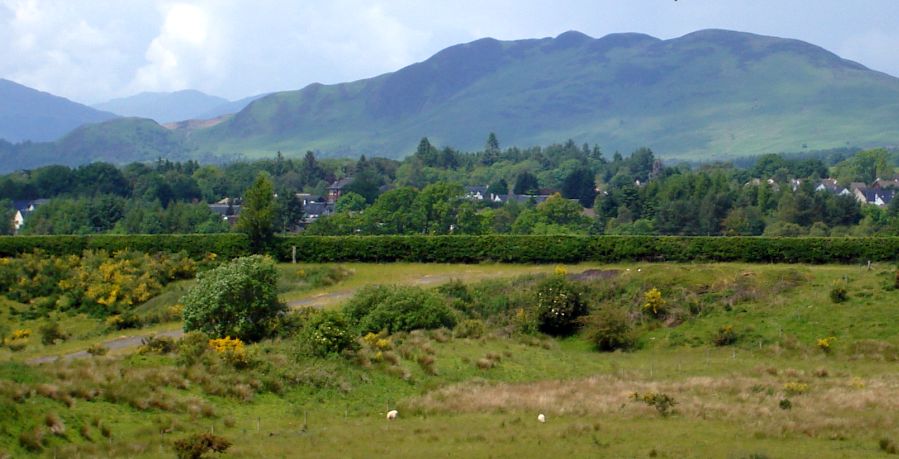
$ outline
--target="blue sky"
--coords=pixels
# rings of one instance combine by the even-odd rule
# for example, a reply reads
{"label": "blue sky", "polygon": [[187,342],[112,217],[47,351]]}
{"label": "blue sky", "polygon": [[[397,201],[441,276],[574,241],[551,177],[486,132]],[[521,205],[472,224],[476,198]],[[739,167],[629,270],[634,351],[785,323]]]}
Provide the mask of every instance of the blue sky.
{"label": "blue sky", "polygon": [[312,82],[334,83],[375,76],[424,59],[448,46],[488,36],[503,39],[539,38],[575,29],[597,38],[613,32],[640,32],[667,39],[705,28],[722,28],[805,40],[880,71],[899,76],[899,0],[653,0],[533,1],[529,0],[381,1],[334,0],[330,1],[233,0],[0,0],[0,77],[89,104],[140,92],[196,89],[231,99],[277,90],[298,89]]}

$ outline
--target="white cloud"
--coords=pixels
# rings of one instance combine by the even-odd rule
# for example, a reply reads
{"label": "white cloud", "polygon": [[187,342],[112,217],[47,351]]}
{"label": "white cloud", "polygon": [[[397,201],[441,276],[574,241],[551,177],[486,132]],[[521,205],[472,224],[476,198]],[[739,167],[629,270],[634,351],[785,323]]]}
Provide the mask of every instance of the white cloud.
{"label": "white cloud", "polygon": [[130,86],[135,91],[167,91],[185,89],[198,86],[203,80],[218,79],[218,55],[220,51],[216,46],[216,42],[212,37],[212,28],[216,25],[213,17],[207,9],[195,4],[177,3],[164,6],[164,21],[157,36],[150,42],[144,55],[147,63],[138,69]]}

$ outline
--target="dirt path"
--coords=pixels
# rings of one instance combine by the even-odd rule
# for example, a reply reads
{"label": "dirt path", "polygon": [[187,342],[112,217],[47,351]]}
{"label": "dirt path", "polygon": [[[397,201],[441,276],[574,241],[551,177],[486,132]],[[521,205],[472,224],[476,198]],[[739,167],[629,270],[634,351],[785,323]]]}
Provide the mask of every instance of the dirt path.
{"label": "dirt path", "polygon": [[[144,340],[152,336],[162,337],[179,338],[185,333],[181,330],[173,330],[150,334],[117,338],[109,341],[103,342],[102,345],[111,351],[136,347],[140,346]],[[84,350],[74,352],[57,356],[49,356],[36,358],[28,360],[27,363],[34,364],[48,363],[58,360],[71,360],[81,358],[85,358],[91,356]]]}

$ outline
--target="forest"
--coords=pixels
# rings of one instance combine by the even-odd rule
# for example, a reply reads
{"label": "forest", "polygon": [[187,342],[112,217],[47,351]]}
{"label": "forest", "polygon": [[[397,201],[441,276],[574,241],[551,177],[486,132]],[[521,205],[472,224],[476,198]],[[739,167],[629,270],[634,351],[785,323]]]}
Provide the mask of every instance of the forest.
{"label": "forest", "polygon": [[[99,162],[73,168],[57,165],[0,176],[0,208],[8,213],[0,230],[4,235],[15,232],[12,222],[15,209],[25,202],[41,200],[17,233],[22,234],[142,234],[227,232],[233,228],[208,204],[219,203],[238,204],[259,174],[267,176],[277,197],[274,227],[281,232],[301,230],[318,235],[382,234],[577,234],[833,236],[899,235],[899,200],[889,200],[899,187],[895,178],[899,155],[895,149],[842,149],[791,154],[771,154],[725,162],[699,163],[663,162],[649,148],[641,148],[625,156],[615,151],[609,158],[599,146],[579,145],[572,141],[541,147],[502,149],[496,136],[490,133],[482,150],[470,153],[433,145],[424,137],[415,152],[401,161],[382,158],[320,159],[311,151],[301,158],[287,158],[279,152],[271,159],[217,164],[160,160],[154,163],[134,163],[121,167]],[[307,201],[327,201],[330,186],[339,180],[343,183],[338,200],[319,206],[322,215],[309,216],[297,194],[305,193]],[[887,201],[882,206],[861,204],[850,186],[876,187]]]}

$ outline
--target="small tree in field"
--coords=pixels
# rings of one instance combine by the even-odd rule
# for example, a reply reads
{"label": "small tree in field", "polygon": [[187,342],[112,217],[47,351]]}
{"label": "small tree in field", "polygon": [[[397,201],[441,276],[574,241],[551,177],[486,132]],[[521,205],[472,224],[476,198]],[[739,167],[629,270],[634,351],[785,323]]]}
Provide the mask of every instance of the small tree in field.
{"label": "small tree in field", "polygon": [[256,341],[269,335],[273,327],[273,321],[285,311],[285,306],[278,301],[276,288],[277,274],[273,261],[267,257],[255,255],[248,257],[242,257],[199,275],[196,284],[180,301],[184,304],[183,315],[185,332],[199,330],[214,338],[232,337],[247,341]]}

